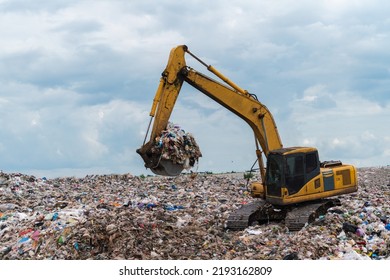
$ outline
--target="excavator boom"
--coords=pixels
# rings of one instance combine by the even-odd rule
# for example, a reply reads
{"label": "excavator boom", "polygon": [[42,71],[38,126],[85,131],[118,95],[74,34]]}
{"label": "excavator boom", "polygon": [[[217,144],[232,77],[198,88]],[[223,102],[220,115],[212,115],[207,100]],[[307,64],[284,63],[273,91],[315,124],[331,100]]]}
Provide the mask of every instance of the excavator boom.
{"label": "excavator boom", "polygon": [[[149,142],[145,144],[137,151],[144,160],[146,167],[151,169],[155,174],[162,175],[174,176],[179,174],[183,168],[168,161],[159,159],[152,156],[150,151],[154,144],[154,140],[166,127],[181,89],[183,82],[186,82],[223,106],[247,122],[254,132],[256,141],[261,147],[261,151],[258,147],[256,151],[260,167],[260,172],[264,181],[265,176],[265,171],[262,159],[262,152],[267,156],[270,150],[279,149],[283,147],[274,119],[267,107],[257,100],[256,96],[241,88],[222,74],[212,66],[205,63],[189,51],[186,45],[181,45],[171,50],[167,65],[162,74],[159,85],[154,98],[150,115],[154,120]],[[215,80],[187,66],[185,59],[186,53],[191,55],[202,64],[211,72],[221,80],[221,82]]]}

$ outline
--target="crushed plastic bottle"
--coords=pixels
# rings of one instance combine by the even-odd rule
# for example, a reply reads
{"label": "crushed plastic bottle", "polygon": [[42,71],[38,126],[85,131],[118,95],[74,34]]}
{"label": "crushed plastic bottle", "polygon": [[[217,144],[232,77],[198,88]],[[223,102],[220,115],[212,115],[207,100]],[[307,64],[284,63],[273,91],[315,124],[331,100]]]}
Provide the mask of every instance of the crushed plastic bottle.
{"label": "crushed plastic bottle", "polygon": [[30,239],[29,237],[23,237],[17,242],[21,243],[25,243],[31,240]]}
{"label": "crushed plastic bottle", "polygon": [[167,205],[169,206],[165,206],[165,210],[172,211],[174,211],[184,209],[184,207],[179,205],[180,206],[174,205]]}
{"label": "crushed plastic bottle", "polygon": [[51,219],[52,221],[56,221],[58,218],[59,214],[57,212],[55,213],[54,213]]}

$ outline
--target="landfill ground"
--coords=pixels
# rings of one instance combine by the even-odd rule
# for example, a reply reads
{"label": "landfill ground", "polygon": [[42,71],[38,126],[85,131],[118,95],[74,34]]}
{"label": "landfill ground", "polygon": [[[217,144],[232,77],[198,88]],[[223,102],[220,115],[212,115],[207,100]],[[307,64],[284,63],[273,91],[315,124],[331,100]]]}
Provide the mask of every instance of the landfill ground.
{"label": "landfill ground", "polygon": [[[253,226],[241,231],[226,230],[224,226],[229,213],[240,206],[253,200],[248,193],[243,173],[184,175],[176,177],[117,175],[92,175],[81,178],[72,177],[48,179],[21,174],[0,172],[0,260],[30,259],[39,260],[74,259],[78,260],[141,259],[167,260],[200,259],[204,260],[305,259],[317,259],[390,260],[390,166],[358,169],[360,190],[356,193],[339,197],[343,205],[329,210],[326,214],[297,232],[290,232],[282,223],[270,222],[266,224]],[[345,224],[356,228],[356,232],[351,232]]]}

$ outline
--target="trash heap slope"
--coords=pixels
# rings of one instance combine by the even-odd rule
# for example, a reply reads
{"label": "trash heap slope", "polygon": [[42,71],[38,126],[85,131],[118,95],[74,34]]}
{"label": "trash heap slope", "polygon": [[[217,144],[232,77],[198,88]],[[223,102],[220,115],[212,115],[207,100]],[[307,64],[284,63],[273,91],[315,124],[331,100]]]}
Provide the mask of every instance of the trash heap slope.
{"label": "trash heap slope", "polygon": [[128,174],[118,175],[92,175],[81,178],[69,177],[48,179],[15,173],[0,173],[0,259],[209,259],[368,259],[390,259],[390,167],[359,169],[359,192],[340,197],[342,205],[331,209],[312,224],[308,225],[298,232],[291,232],[281,223],[272,222],[254,226],[242,231],[227,231],[224,226],[229,213],[240,206],[253,200],[247,191],[246,182],[242,173],[191,176],[183,175],[176,177],[141,177]]}

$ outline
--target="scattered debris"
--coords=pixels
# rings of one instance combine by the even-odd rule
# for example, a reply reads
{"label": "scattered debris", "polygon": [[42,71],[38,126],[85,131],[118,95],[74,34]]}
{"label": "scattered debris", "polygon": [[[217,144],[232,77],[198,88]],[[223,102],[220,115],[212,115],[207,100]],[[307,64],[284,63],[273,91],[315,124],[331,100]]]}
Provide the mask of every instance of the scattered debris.
{"label": "scattered debris", "polygon": [[297,232],[291,232],[281,223],[270,223],[253,226],[242,231],[230,231],[225,229],[224,224],[231,211],[253,200],[246,190],[246,180],[242,173],[222,174],[199,174],[195,177],[186,174],[176,177],[117,175],[90,175],[83,178],[72,177],[51,179],[42,178],[16,173],[8,174],[0,172],[0,259],[165,259],[213,259],[217,260],[240,259],[300,259],[390,259],[390,208],[389,167],[359,169],[359,192],[340,197],[341,205],[329,210],[318,223],[309,224]]}

